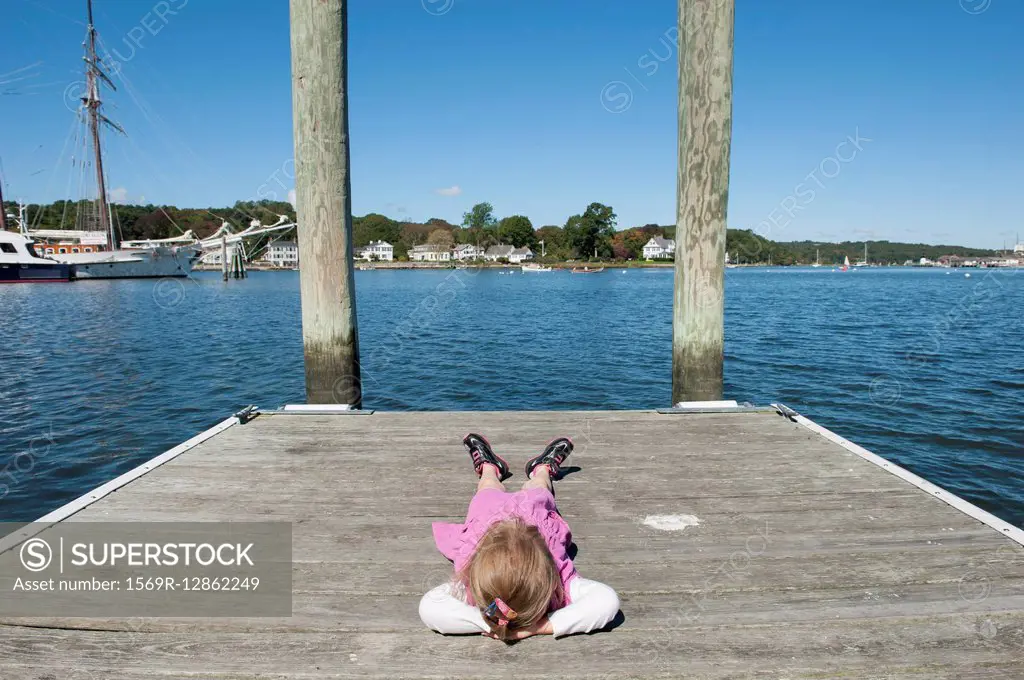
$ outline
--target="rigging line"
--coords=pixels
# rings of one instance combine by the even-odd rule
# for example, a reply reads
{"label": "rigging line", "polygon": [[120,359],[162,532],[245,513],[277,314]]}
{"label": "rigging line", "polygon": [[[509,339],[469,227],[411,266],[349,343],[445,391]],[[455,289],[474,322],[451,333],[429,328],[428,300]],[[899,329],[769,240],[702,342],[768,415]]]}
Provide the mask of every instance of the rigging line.
{"label": "rigging line", "polygon": [[[110,216],[112,219],[111,223],[118,222],[114,226],[123,241],[124,234],[121,229],[120,222],[115,205],[108,195],[108,208],[110,212]],[[109,168],[109,163],[104,169],[105,183],[107,187],[111,186],[108,168]]]}
{"label": "rigging line", "polygon": [[0,80],[0,86],[5,86],[31,79],[37,76],[39,74],[29,74],[31,75],[15,78],[11,78],[4,80]]}
{"label": "rigging line", "polygon": [[[63,145],[56,159],[51,173],[45,187],[45,193],[50,194],[54,181],[57,174],[57,170],[65,156],[69,144],[75,135],[78,129],[78,122],[77,115],[73,116]],[[42,215],[44,211],[41,208],[36,215],[36,228],[38,228],[38,224],[41,223]],[[69,177],[68,190],[70,189],[70,179]]]}
{"label": "rigging line", "polygon": [[[159,171],[158,166],[150,162],[149,164],[154,173],[161,181],[164,186],[172,186],[172,183]],[[148,159],[148,157],[136,143],[134,139],[129,136],[127,138],[133,149],[144,159]],[[184,233],[180,226],[164,211],[162,207],[157,207],[171,220],[171,224],[182,234]],[[136,164],[126,153],[121,156],[134,168]]]}
{"label": "rigging line", "polygon": [[166,211],[163,206],[159,206],[158,208],[168,219],[171,223],[179,232],[179,234],[184,234],[185,232],[174,220]]}
{"label": "rigging line", "polygon": [[[66,215],[71,203],[72,196],[75,196],[75,202],[74,223],[72,226],[77,227],[80,221],[80,198],[83,192],[84,172],[84,160],[79,159],[72,163],[69,172],[69,190],[64,205],[64,214]],[[80,135],[76,137],[75,158],[79,157],[78,150],[78,145],[81,144],[82,151],[81,158],[84,158],[86,151],[85,137]],[[78,183],[77,190],[73,191],[70,188],[70,183],[76,179],[76,169]],[[62,230],[65,226],[66,220],[63,215],[60,225]]]}
{"label": "rigging line", "polygon": [[87,24],[80,20],[61,13],[49,7],[42,4],[36,0],[21,0],[26,3],[53,14],[74,24],[85,26]]}
{"label": "rigging line", "polygon": [[88,135],[82,134],[82,160],[79,164],[79,187],[75,203],[76,209],[76,224],[78,224],[80,229],[85,230],[86,225],[85,222],[89,214],[88,201],[84,198],[92,180],[92,165],[89,159],[89,142]]}
{"label": "rigging line", "polygon": [[[132,148],[138,153],[139,157],[145,160],[151,172],[159,178],[164,186],[173,186],[169,178],[160,171],[160,166],[152,162],[150,158],[139,146],[136,142],[134,137],[129,135],[125,135]],[[128,93],[151,126],[156,129],[144,103],[140,101],[135,95],[134,90],[123,74],[123,70],[120,70],[114,74],[119,80],[123,87]],[[184,233],[180,226],[168,215],[172,224],[180,233]],[[131,158],[124,154],[123,157],[130,163],[134,164]]]}
{"label": "rigging line", "polygon": [[15,75],[23,71],[27,70],[43,65],[44,61],[40,60],[33,63],[13,70],[6,73],[0,74],[0,78],[4,78],[6,77]]}
{"label": "rigging line", "polygon": [[52,81],[44,83],[36,83],[25,86],[23,89],[27,90],[30,89],[40,89],[48,87],[65,84],[61,81]]}
{"label": "rigging line", "polygon": [[[187,153],[187,157],[179,159],[186,164],[190,162],[202,163],[202,161],[185,141],[173,139],[164,131],[170,128],[157,111],[153,110],[128,78],[123,68],[119,68],[114,74],[121,86],[130,96],[152,129],[158,134],[164,146],[177,156],[183,148]],[[97,36],[99,42],[106,54],[110,54],[101,37]]]}
{"label": "rigging line", "polygon": [[[75,171],[75,164],[73,159],[68,168],[68,178],[65,190],[61,217],[59,225],[63,230],[67,217],[68,205],[72,192],[72,183],[74,179]],[[72,132],[75,133],[74,147],[77,152],[78,137],[77,130],[78,132],[77,119],[72,128]],[[65,141],[65,147],[61,154],[62,159],[70,138],[69,139]],[[72,159],[75,157],[73,154]]]}

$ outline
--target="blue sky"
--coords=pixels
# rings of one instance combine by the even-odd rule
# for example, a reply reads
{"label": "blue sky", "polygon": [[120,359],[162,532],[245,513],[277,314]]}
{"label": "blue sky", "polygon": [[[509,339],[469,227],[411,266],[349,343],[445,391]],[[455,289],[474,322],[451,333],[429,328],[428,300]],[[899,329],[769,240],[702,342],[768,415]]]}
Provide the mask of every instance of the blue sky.
{"label": "blue sky", "polygon": [[[499,215],[527,214],[537,226],[559,224],[594,200],[614,206],[621,226],[674,223],[676,146],[675,0],[350,0],[350,79],[354,211],[414,220],[441,217],[457,223],[473,203],[490,200]],[[1024,108],[1024,3],[1011,0],[737,0],[730,227],[757,228],[774,239],[857,240],[867,238],[998,247],[1024,230],[1024,211],[1017,205],[1024,177],[1021,113]],[[95,0],[96,22],[105,43],[120,59],[129,86],[107,97],[107,114],[127,128],[127,140],[107,134],[109,186],[117,198],[192,207],[222,206],[261,195],[284,199],[290,187],[292,147],[288,17],[286,0]],[[39,202],[78,196],[76,176],[63,149],[75,119],[65,103],[79,88],[85,0],[5,0],[5,26],[0,61],[0,102],[0,147],[7,197]]]}

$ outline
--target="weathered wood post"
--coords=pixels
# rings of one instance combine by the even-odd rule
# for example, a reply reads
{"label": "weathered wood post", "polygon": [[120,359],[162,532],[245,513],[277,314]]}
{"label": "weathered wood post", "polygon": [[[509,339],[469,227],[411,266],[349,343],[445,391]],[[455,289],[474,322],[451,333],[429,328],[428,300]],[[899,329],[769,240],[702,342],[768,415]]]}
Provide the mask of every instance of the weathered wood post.
{"label": "weathered wood post", "polygon": [[347,0],[290,0],[296,212],[300,267],[300,283],[307,403],[346,403],[357,409],[362,406],[353,264],[347,78]]}
{"label": "weathered wood post", "polygon": [[221,253],[222,277],[223,281],[227,281],[229,277],[228,272],[227,245],[226,236],[222,236]]}
{"label": "weathered wood post", "polygon": [[677,207],[673,331],[673,402],[722,399],[723,390],[724,328],[724,269],[732,115],[732,89],[734,0],[678,0],[679,76]]}

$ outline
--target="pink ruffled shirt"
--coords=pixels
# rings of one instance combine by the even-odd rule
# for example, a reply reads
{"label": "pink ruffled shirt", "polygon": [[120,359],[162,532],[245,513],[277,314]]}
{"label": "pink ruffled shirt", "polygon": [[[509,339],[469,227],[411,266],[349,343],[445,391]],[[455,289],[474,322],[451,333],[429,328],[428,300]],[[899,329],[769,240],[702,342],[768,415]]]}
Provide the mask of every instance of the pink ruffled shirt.
{"label": "pink ruffled shirt", "polygon": [[439,551],[452,562],[457,573],[462,571],[474,553],[479,542],[490,526],[496,522],[515,517],[539,529],[554,560],[562,581],[565,602],[552,602],[552,611],[569,604],[569,584],[578,575],[568,552],[572,541],[571,532],[567,524],[558,512],[553,495],[546,489],[528,489],[513,493],[505,492],[495,489],[486,489],[476,493],[471,502],[464,523],[451,523],[435,522],[432,526],[435,543]]}

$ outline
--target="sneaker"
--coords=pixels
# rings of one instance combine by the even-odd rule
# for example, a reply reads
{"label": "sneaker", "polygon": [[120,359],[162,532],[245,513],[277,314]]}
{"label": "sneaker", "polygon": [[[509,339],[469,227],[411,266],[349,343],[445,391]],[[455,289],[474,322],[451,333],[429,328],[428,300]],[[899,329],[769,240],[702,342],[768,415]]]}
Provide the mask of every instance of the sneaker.
{"label": "sneaker", "polygon": [[529,479],[537,466],[544,465],[548,466],[550,474],[553,479],[559,479],[561,471],[561,465],[573,450],[574,446],[570,438],[561,437],[553,440],[548,444],[543,453],[527,462],[526,467],[526,473]]}
{"label": "sneaker", "polygon": [[471,456],[476,474],[481,477],[483,465],[488,464],[492,465],[499,471],[499,480],[503,481],[512,476],[508,463],[502,458],[494,453],[488,441],[482,435],[471,433],[464,436],[463,443]]}

